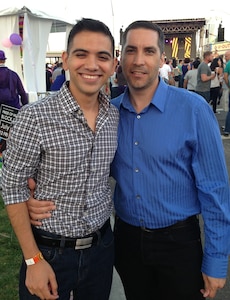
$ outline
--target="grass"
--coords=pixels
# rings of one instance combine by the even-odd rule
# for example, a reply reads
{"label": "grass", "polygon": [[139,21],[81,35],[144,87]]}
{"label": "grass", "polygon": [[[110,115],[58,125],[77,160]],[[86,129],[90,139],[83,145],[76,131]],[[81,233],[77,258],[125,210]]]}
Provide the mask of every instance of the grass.
{"label": "grass", "polygon": [[0,197],[0,300],[19,300],[18,291],[19,269],[20,267],[22,256],[20,248],[15,235],[10,224],[1,196]]}

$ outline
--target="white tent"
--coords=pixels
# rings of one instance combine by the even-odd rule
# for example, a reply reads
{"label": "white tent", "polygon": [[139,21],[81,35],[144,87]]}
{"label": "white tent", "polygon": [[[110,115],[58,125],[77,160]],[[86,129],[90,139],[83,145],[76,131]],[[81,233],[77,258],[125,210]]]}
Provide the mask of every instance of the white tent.
{"label": "white tent", "polygon": [[[23,33],[22,50],[21,52],[20,46],[14,45],[11,47],[5,47],[1,44],[0,48],[5,52],[7,58],[6,65],[13,70],[18,73],[24,84],[26,90],[29,94],[45,92],[46,88],[45,79],[45,66],[47,45],[49,36],[53,22],[57,22],[63,25],[67,36],[73,25],[66,21],[50,16],[43,12],[35,10],[29,10],[26,6],[21,9],[15,8],[10,8],[0,11],[0,42],[9,37],[13,33],[19,34],[19,20],[22,20]],[[23,65],[23,71],[21,70]]]}

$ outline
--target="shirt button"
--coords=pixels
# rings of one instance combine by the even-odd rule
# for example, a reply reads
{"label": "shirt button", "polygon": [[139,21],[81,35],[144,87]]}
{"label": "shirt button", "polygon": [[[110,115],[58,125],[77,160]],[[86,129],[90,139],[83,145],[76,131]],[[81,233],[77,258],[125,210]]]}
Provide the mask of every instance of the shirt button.
{"label": "shirt button", "polygon": [[137,119],[140,119],[142,117],[139,115],[137,115]]}
{"label": "shirt button", "polygon": [[138,173],[139,171],[138,167],[137,169],[136,167],[135,172]]}
{"label": "shirt button", "polygon": [[136,199],[139,200],[141,199],[141,196],[140,195],[136,195]]}
{"label": "shirt button", "polygon": [[134,145],[138,145],[139,143],[140,142],[135,141]]}

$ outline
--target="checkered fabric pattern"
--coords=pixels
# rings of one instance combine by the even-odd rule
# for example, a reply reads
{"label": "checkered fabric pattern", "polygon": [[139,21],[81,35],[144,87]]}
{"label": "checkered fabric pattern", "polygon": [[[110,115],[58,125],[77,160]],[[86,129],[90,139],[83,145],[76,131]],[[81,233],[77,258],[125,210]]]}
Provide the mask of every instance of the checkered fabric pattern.
{"label": "checkered fabric pattern", "polygon": [[29,196],[27,184],[27,177],[34,177],[37,183],[35,199],[54,200],[57,208],[49,219],[43,220],[41,229],[69,237],[80,237],[91,233],[101,227],[110,216],[113,208],[110,186],[108,181],[110,168],[117,146],[117,129],[119,116],[118,111],[100,91],[99,98],[100,107],[96,123],[96,132],[92,131],[89,127],[82,111],[68,89],[68,84],[64,84],[62,88],[56,95],[52,95],[25,107],[21,109],[14,122],[7,145],[3,161],[2,180],[3,198],[6,204],[25,202]]}

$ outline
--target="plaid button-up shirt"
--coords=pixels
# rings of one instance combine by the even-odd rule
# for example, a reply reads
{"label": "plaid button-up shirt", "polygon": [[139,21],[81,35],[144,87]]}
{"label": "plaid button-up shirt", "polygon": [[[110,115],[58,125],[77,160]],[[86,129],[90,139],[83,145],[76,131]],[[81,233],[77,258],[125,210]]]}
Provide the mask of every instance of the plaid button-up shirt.
{"label": "plaid button-up shirt", "polygon": [[96,132],[91,131],[81,109],[70,93],[68,85],[64,84],[62,88],[56,95],[47,97],[21,109],[14,122],[4,155],[4,160],[2,174],[2,181],[3,197],[5,204],[21,203],[29,198],[27,183],[28,176],[35,178],[37,183],[35,197],[42,200],[54,200],[57,208],[52,214],[51,218],[43,220],[40,228],[44,230],[69,237],[84,236],[93,232],[102,226],[110,216],[113,208],[109,179],[110,163],[112,162],[117,146],[117,129],[119,117],[118,111],[101,92],[99,96],[100,105],[99,112],[96,122]]}

